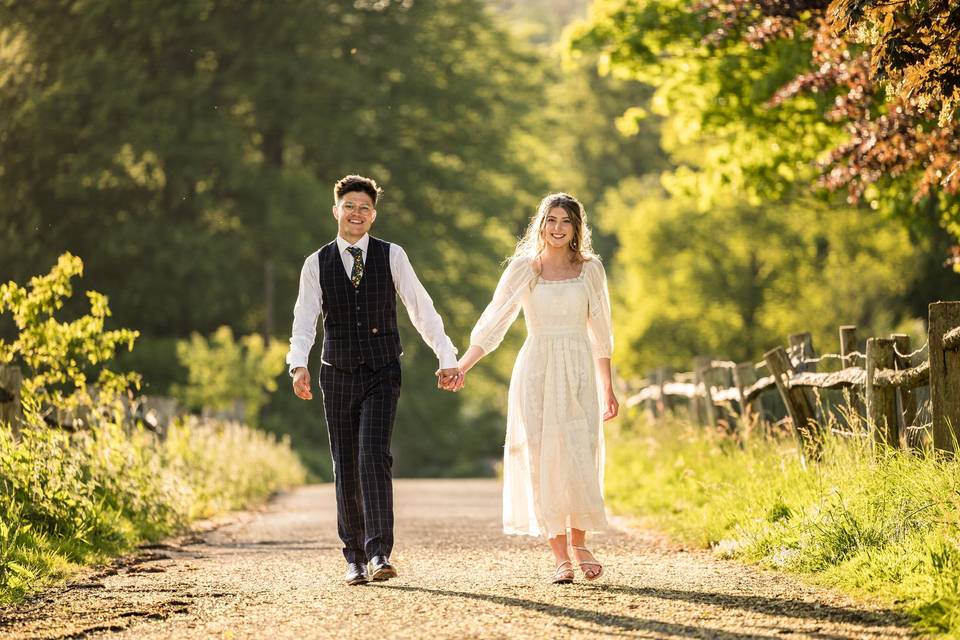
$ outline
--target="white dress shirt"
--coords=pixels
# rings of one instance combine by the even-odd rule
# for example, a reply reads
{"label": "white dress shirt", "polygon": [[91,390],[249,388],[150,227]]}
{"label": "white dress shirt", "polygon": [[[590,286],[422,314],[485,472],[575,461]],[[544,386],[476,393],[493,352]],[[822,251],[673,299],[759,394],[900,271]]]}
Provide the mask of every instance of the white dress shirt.
{"label": "white dress shirt", "polygon": [[[445,333],[442,320],[435,309],[431,298],[417,277],[406,253],[400,246],[390,243],[390,268],[397,294],[405,307],[412,323],[427,344],[438,357],[440,368],[457,368],[457,351],[449,337]],[[298,296],[295,306],[290,349],[286,358],[291,374],[295,368],[307,366],[309,353],[316,339],[317,320],[322,310],[322,291],[319,279],[318,250],[307,257],[302,268]],[[347,277],[351,275],[354,259],[347,249],[353,246],[362,249],[362,262],[366,263],[370,235],[366,234],[354,245],[350,244],[338,235],[336,241]]]}

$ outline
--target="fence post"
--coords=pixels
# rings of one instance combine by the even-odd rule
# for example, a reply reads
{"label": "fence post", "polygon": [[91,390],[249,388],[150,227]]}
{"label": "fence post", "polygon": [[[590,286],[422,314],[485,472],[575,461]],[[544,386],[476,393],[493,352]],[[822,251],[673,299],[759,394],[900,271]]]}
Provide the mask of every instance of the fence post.
{"label": "fence post", "polygon": [[753,362],[744,362],[736,365],[733,371],[733,375],[734,383],[738,391],[739,398],[741,423],[744,428],[754,419],[754,416],[759,416],[760,412],[756,410],[756,402],[747,403],[745,393],[746,388],[755,383],[757,379],[756,370]]}
{"label": "fence post", "polygon": [[[649,422],[655,422],[659,416],[658,411],[658,400],[655,398],[649,398],[643,403]],[[647,388],[656,386],[657,377],[655,372],[648,372],[645,378]]]}
{"label": "fence post", "polygon": [[765,353],[764,359],[787,409],[800,445],[801,456],[805,460],[808,454],[815,459],[819,459],[822,445],[813,401],[809,394],[803,388],[789,388],[789,381],[793,373],[793,368],[789,357],[783,347],[778,347]]}
{"label": "fence post", "polygon": [[702,423],[712,427],[717,425],[716,412],[716,408],[713,401],[711,390],[712,376],[710,375],[712,370],[711,364],[713,359],[707,356],[699,356],[694,359],[695,382],[699,390],[701,384],[703,388],[703,395],[696,395],[702,407],[703,417]]}
{"label": "fence post", "polygon": [[[798,363],[794,369],[798,373],[806,372],[815,373],[818,368],[818,362],[808,362],[807,359],[816,359],[816,354],[812,339],[812,334],[807,332],[788,335],[788,344],[798,355]],[[813,390],[804,390],[815,409],[815,418],[818,424],[826,424],[821,398],[820,394]]]}
{"label": "fence post", "polygon": [[19,436],[22,416],[21,410],[20,393],[22,381],[22,373],[18,367],[6,366],[0,366],[0,423],[8,423],[15,438]]}
{"label": "fence post", "polygon": [[[917,414],[917,401],[913,389],[897,388],[898,415],[901,419],[900,424],[900,447],[920,449],[922,444],[922,432],[913,428]],[[911,337],[906,334],[893,334],[889,336],[894,340],[895,354],[895,368],[899,370],[909,369],[911,365],[910,359],[906,357],[911,351]]]}
{"label": "fence post", "polygon": [[866,400],[867,418],[870,424],[875,442],[897,448],[899,440],[895,387],[881,387],[874,384],[877,369],[893,369],[895,359],[893,338],[869,338],[867,342],[866,363]]}
{"label": "fence post", "polygon": [[808,332],[800,333],[788,335],[788,343],[792,350],[799,354],[798,359],[798,364],[793,367],[794,371],[799,372],[815,372],[818,364],[805,362],[807,358],[815,358],[816,356],[813,346],[812,339],[812,335]]}
{"label": "fence post", "polygon": [[851,367],[856,365],[855,358],[853,354],[857,352],[857,346],[858,338],[856,325],[841,325],[839,329],[840,355],[843,368]]}
{"label": "fence post", "polygon": [[960,302],[938,302],[929,305],[929,332],[928,336],[930,369],[930,387],[933,439],[933,445],[936,451],[955,452],[957,429],[960,425],[960,351],[955,344],[945,344],[945,333],[960,326]]}
{"label": "fence post", "polygon": [[664,385],[671,379],[672,375],[669,367],[661,366],[656,369],[656,382],[660,391],[660,398],[658,402],[658,410],[660,414],[665,416],[672,413],[672,402],[664,392]]}
{"label": "fence post", "polygon": [[695,393],[690,399],[689,406],[692,419],[697,425],[702,426],[705,424],[706,413],[705,404],[698,392],[699,386],[702,381],[700,374],[701,369],[705,366],[704,364],[708,359],[703,356],[696,356],[693,361],[692,369],[693,375],[693,382],[695,386]]}
{"label": "fence post", "polygon": [[[853,367],[858,365],[857,356],[851,355],[857,352],[857,348],[858,338],[856,325],[844,325],[839,328],[840,351],[842,367],[845,368]],[[849,395],[850,403],[848,407],[848,411],[859,416],[865,415],[865,406],[863,398],[857,386],[848,388],[847,392]]]}

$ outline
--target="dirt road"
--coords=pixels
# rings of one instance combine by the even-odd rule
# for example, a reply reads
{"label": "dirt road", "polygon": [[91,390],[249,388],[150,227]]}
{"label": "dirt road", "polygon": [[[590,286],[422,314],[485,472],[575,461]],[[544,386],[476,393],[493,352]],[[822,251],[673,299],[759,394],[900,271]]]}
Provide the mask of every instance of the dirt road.
{"label": "dirt road", "polygon": [[334,498],[331,485],[308,486],[279,498],[260,511],[234,515],[217,527],[158,545],[96,570],[19,607],[0,611],[0,638],[131,638],[506,638],[629,637],[652,638],[822,638],[899,638],[911,635],[904,618],[857,603],[844,597],[800,585],[794,580],[671,546],[655,533],[618,531],[594,538],[590,544],[607,568],[602,580],[589,584],[578,575],[575,584],[562,586],[547,584],[553,567],[544,542],[501,535],[499,489],[495,481],[397,481],[397,544],[392,558],[401,576],[388,582],[350,588],[341,582],[344,565],[336,532]]}

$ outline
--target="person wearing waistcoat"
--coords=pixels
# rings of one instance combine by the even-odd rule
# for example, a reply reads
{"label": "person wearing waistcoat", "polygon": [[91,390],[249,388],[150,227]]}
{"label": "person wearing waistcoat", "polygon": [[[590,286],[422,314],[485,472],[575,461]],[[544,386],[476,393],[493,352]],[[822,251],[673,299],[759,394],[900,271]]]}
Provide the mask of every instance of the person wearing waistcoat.
{"label": "person wearing waistcoat", "polygon": [[398,574],[389,557],[394,543],[391,437],[401,385],[401,342],[397,325],[396,300],[399,295],[415,328],[439,358],[438,387],[448,387],[460,383],[456,349],[444,330],[443,323],[402,247],[368,235],[377,214],[376,205],[382,191],[373,179],[350,174],[335,183],[332,212],[338,227],[337,238],[306,258],[302,270],[287,361],[297,397],[312,401],[311,378],[306,364],[316,337],[317,318],[322,317],[323,337],[319,382],[334,469],[338,530],[347,564],[344,580],[352,586],[394,577]]}

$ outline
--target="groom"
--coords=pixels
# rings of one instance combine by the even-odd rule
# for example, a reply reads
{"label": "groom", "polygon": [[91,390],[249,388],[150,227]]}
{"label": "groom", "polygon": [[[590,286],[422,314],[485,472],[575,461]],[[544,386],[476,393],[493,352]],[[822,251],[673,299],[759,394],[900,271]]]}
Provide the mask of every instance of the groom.
{"label": "groom", "polygon": [[312,400],[311,379],[306,364],[315,339],[318,316],[322,316],[324,333],[319,380],[334,469],[339,534],[347,564],[345,580],[350,586],[397,576],[389,558],[393,544],[393,504],[390,441],[401,384],[400,357],[402,350],[397,324],[396,299],[398,295],[416,329],[440,359],[439,386],[455,386],[461,379],[456,360],[456,349],[445,333],[441,319],[401,247],[373,237],[368,233],[377,216],[376,205],[382,191],[373,179],[350,174],[335,183],[333,214],[339,228],[336,239],[307,257],[302,269],[288,357],[295,395],[304,400]]}

